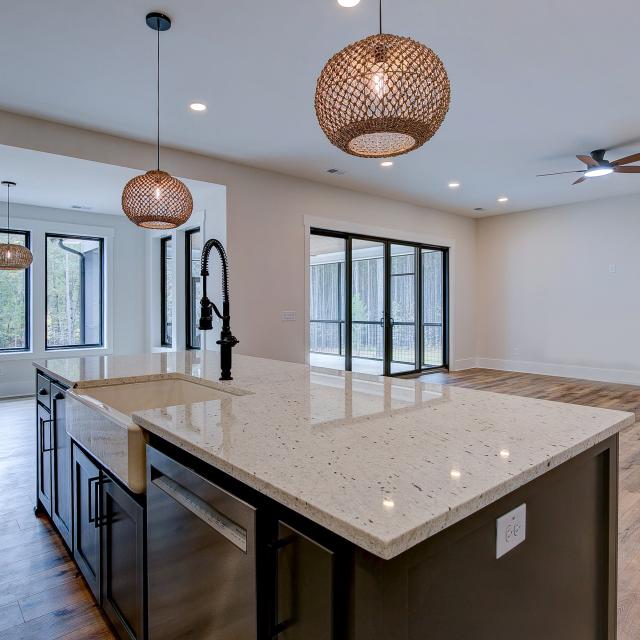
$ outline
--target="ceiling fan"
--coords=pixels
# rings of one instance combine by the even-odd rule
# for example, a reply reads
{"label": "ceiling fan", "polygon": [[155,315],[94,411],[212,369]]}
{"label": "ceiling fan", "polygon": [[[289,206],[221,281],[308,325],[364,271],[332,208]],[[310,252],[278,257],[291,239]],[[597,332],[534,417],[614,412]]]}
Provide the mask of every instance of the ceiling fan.
{"label": "ceiling fan", "polygon": [[577,159],[584,163],[587,167],[585,170],[540,174],[537,177],[575,173],[582,173],[583,175],[574,182],[573,185],[584,182],[588,178],[599,177],[614,173],[640,173],[640,166],[623,166],[640,161],[640,153],[633,154],[614,161],[607,161],[604,157],[607,150],[601,149],[591,151],[591,155],[576,155]]}

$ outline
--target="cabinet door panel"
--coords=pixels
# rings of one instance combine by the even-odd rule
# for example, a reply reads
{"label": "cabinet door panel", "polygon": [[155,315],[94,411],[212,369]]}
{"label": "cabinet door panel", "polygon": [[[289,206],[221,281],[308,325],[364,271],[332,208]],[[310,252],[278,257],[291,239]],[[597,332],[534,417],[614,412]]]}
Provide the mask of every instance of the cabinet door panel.
{"label": "cabinet door panel", "polygon": [[100,601],[100,575],[101,565],[100,532],[96,522],[97,508],[97,486],[101,478],[99,468],[74,444],[73,449],[73,541],[74,557],[90,588],[97,600]]}
{"label": "cabinet door panel", "polygon": [[102,605],[107,615],[117,630],[120,637],[136,640],[144,638],[144,508],[115,482],[107,478],[102,484],[100,507],[100,524],[102,528],[102,556],[103,560],[102,583]]}
{"label": "cabinet door panel", "polygon": [[278,526],[277,561],[276,579],[277,583],[276,622],[276,637],[280,640],[330,640],[333,636],[333,605],[334,553],[285,524],[281,521]]}
{"label": "cabinet door panel", "polygon": [[38,498],[46,511],[51,515],[52,499],[52,456],[51,452],[52,446],[51,420],[49,410],[37,404],[37,478]]}
{"label": "cabinet door panel", "polygon": [[52,454],[52,518],[61,535],[69,547],[72,547],[72,521],[71,517],[72,497],[71,448],[71,441],[66,431],[65,425],[64,390],[53,383],[51,387],[53,447]]}

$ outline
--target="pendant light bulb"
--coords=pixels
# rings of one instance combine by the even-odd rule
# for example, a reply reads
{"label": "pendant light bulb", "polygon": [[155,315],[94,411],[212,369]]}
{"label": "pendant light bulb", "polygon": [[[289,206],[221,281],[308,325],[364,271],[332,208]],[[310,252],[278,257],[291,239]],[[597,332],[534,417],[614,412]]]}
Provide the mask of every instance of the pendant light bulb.
{"label": "pendant light bulb", "polygon": [[157,32],[157,134],[156,146],[157,168],[135,177],[125,185],[122,195],[122,206],[124,214],[135,224],[144,228],[157,229],[169,229],[177,227],[185,223],[193,212],[193,199],[189,190],[183,182],[160,169],[160,32],[169,30],[171,26],[170,17],[158,12],[151,12],[146,17],[147,26]]}

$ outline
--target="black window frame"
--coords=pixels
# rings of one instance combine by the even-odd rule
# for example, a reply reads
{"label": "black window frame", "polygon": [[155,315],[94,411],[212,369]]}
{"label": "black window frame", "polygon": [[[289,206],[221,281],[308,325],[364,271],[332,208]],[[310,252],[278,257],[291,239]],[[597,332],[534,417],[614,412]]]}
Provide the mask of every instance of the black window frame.
{"label": "black window frame", "polygon": [[[160,324],[160,344],[164,347],[172,347],[172,335],[170,335],[168,340],[166,339],[167,313],[166,284],[167,277],[166,262],[166,253],[167,245],[173,241],[172,236],[166,236],[160,238]],[[175,249],[174,251],[174,271],[175,269]],[[174,300],[175,303],[175,295]]]}
{"label": "black window frame", "polygon": [[[6,349],[0,348],[0,354],[11,353],[16,353],[29,352],[31,349],[31,265],[24,270],[25,286],[25,346],[21,348],[16,348]],[[27,230],[12,229],[0,228],[0,239],[3,234],[18,235],[24,236],[25,247],[31,250],[31,232]]]}
{"label": "black window frame", "polygon": [[186,335],[185,346],[186,350],[200,350],[202,344],[193,345],[193,339],[192,322],[194,321],[195,311],[198,301],[192,298],[193,281],[192,272],[192,255],[191,240],[193,235],[201,232],[201,227],[195,227],[185,231],[185,304],[185,318],[186,322],[185,331]]}
{"label": "black window frame", "polygon": [[[104,238],[77,234],[45,233],[45,324],[44,329],[45,351],[68,350],[104,348],[104,340],[105,318],[104,314],[105,282],[105,269]],[[100,249],[100,342],[96,343],[77,345],[61,345],[49,346],[48,341],[47,329],[48,307],[48,242],[49,238],[67,239],[74,240],[89,240],[98,242]]]}

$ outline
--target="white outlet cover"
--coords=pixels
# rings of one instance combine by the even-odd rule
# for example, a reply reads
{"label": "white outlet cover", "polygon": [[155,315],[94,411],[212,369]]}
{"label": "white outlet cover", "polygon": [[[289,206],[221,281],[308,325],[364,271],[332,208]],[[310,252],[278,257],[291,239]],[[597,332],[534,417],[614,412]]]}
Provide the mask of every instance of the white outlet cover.
{"label": "white outlet cover", "polygon": [[497,537],[496,540],[496,558],[502,557],[525,540],[526,536],[526,504],[523,504],[513,510],[497,519],[496,524]]}
{"label": "white outlet cover", "polygon": [[294,311],[283,311],[282,314],[282,320],[285,321],[296,321],[296,312]]}

